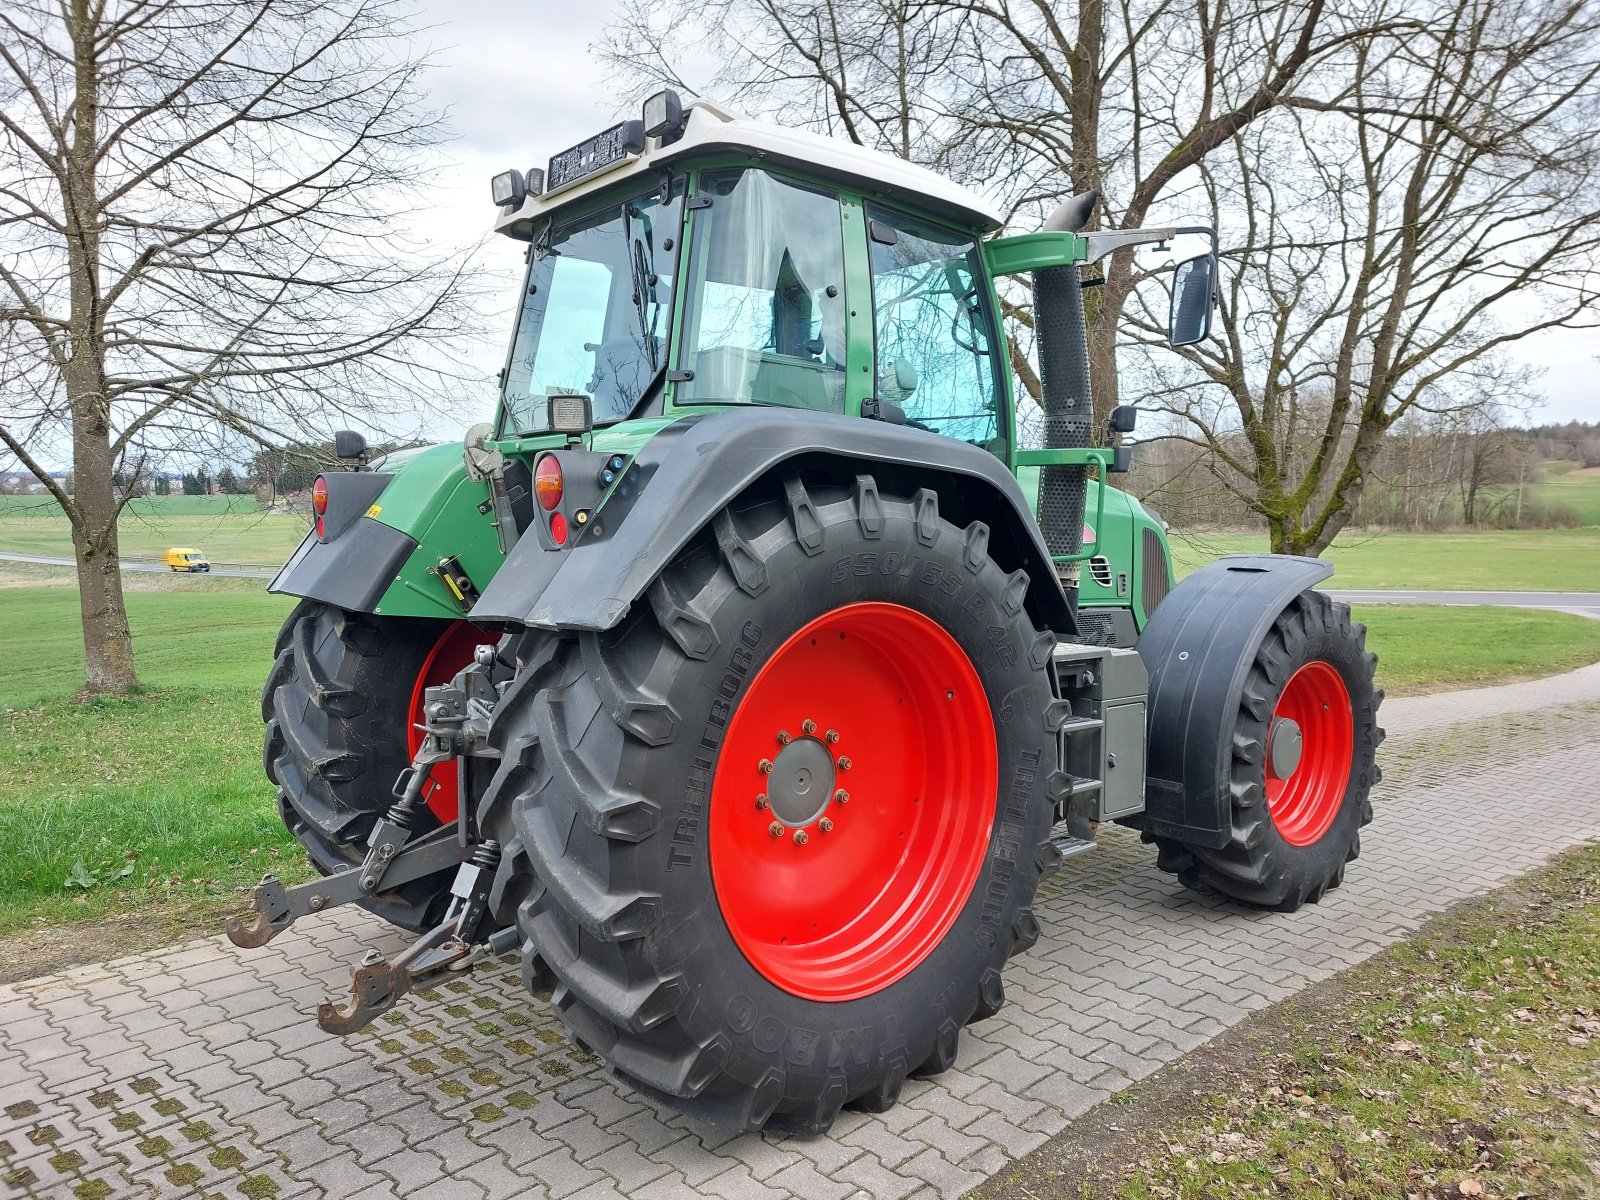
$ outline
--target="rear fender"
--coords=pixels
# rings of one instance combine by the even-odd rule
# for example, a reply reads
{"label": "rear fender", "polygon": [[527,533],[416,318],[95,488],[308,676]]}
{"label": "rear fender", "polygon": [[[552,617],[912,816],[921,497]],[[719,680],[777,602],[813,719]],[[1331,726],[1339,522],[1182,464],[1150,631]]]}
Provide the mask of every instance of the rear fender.
{"label": "rear fender", "polygon": [[1149,833],[1213,848],[1225,847],[1231,836],[1231,771],[1232,737],[1249,670],[1262,639],[1293,598],[1332,574],[1332,566],[1320,560],[1282,555],[1238,555],[1225,557],[1189,575],[1161,601],[1136,644],[1149,676],[1146,809],[1124,822]]}
{"label": "rear fender", "polygon": [[660,572],[721,509],[755,483],[780,470],[818,471],[842,479],[870,473],[884,486],[930,487],[938,494],[942,514],[959,525],[981,520],[990,527],[989,552],[1007,571],[1026,570],[1031,584],[1025,602],[1036,624],[1071,639],[1077,628],[1025,498],[1003,463],[981,448],[911,428],[825,413],[768,408],[742,408],[683,418],[649,439],[568,546],[556,549],[544,538],[523,537],[471,611],[473,623],[514,624],[564,630],[603,630],[615,627]]}
{"label": "rear fender", "polygon": [[313,528],[269,585],[269,591],[315,599],[349,611],[444,619],[459,618],[463,610],[437,571],[442,559],[452,559],[479,587],[493,576],[503,560],[484,482],[467,477],[459,443],[428,448],[401,456],[390,471],[327,472],[328,503],[320,539]]}

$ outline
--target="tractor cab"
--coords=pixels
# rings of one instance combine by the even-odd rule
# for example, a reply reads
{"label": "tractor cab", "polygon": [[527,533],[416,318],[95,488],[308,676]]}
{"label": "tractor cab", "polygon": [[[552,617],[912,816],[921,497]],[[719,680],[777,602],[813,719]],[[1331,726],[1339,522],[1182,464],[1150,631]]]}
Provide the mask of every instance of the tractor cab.
{"label": "tractor cab", "polygon": [[550,159],[547,168],[502,174],[494,180],[500,232],[529,242],[527,283],[502,385],[501,438],[546,433],[551,396],[588,396],[595,428],[649,415],[678,415],[733,405],[759,405],[868,417],[938,433],[1009,456],[1009,399],[992,282],[980,251],[980,239],[1000,228],[1000,216],[987,201],[922,168],[852,145],[746,120],[704,101],[684,109],[658,100],[656,125],[631,120]]}

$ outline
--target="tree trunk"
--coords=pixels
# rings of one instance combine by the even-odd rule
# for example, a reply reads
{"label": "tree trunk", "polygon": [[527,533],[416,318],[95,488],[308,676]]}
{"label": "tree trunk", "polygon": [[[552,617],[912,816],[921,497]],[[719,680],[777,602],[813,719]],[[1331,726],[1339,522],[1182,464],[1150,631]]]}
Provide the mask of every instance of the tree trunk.
{"label": "tree trunk", "polygon": [[95,26],[86,0],[72,0],[69,26],[74,46],[75,93],[71,143],[65,162],[67,250],[70,296],[70,355],[63,377],[73,426],[74,470],[73,538],[77,565],[86,667],[86,693],[126,692],[138,686],[120,571],[110,412],[103,331],[104,319],[100,290],[100,213],[95,166],[98,150],[99,84]]}

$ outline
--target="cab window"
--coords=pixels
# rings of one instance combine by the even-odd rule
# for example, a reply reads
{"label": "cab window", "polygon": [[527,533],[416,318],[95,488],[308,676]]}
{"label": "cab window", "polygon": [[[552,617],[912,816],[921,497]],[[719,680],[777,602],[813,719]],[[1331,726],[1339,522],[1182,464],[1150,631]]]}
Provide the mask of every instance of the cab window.
{"label": "cab window", "polygon": [[974,240],[889,211],[867,207],[876,333],[877,397],[899,408],[908,424],[977,444],[1000,454],[1005,450],[999,438],[995,349]]}
{"label": "cab window", "polygon": [[838,196],[754,168],[704,173],[697,195],[711,202],[694,213],[688,294],[678,367],[693,374],[679,384],[676,399],[679,404],[757,403],[838,412],[843,410],[846,350],[842,218]]}

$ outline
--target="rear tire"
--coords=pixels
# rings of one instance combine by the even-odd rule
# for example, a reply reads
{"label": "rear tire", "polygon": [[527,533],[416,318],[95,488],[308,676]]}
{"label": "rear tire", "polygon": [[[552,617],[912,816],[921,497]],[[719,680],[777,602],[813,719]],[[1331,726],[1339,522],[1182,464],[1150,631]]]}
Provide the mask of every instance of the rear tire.
{"label": "rear tire", "polygon": [[[412,700],[420,677],[448,680],[470,657],[471,627],[459,622],[380,617],[350,612],[306,599],[291,612],[278,635],[274,665],[262,691],[263,757],[267,777],[277,786],[280,815],[323,875],[360,863],[375,819],[394,802],[393,787],[411,759]],[[422,929],[437,921],[447,900],[451,873],[444,872],[411,882],[394,892],[361,900],[362,905],[402,928]],[[447,814],[451,810],[436,796],[433,807]],[[454,796],[453,775],[446,782]]]}
{"label": "rear tire", "polygon": [[[1040,935],[1030,906],[1039,876],[1061,860],[1048,838],[1055,742],[1045,723],[1053,636],[1036,630],[1025,613],[1026,575],[1006,575],[987,554],[988,528],[977,522],[962,531],[939,516],[934,492],[882,497],[870,476],[849,485],[786,483],[726,509],[673,562],[618,628],[604,634],[538,635],[543,686],[511,685],[494,716],[505,758],[480,807],[481,820],[531,868],[517,912],[529,987],[554,984],[553,1002],[572,1034],[648,1094],[721,1126],[823,1133],[846,1103],[877,1112],[895,1104],[905,1078],[951,1067],[963,1026],[1001,1008],[1003,963]],[[901,900],[917,945],[901,948],[888,918],[876,928],[872,896],[904,885],[908,861],[934,882]],[[805,687],[806,657],[829,633],[854,638],[852,691],[825,673]],[[742,731],[758,708],[774,770],[763,776]],[[968,738],[941,735],[907,747],[905,729],[940,734],[954,715],[975,716]],[[852,896],[859,921],[826,897],[842,871],[862,888]],[[768,688],[762,674],[793,652],[800,675]],[[856,947],[834,980],[820,963],[839,945]],[[834,784],[847,778],[860,792],[839,806]],[[781,709],[790,743],[764,730]],[[992,757],[967,751],[991,732]],[[955,846],[947,871],[939,845]],[[866,853],[847,852],[853,834]]]}
{"label": "rear tire", "polygon": [[[1374,756],[1384,736],[1375,715],[1384,694],[1373,685],[1377,657],[1364,649],[1365,626],[1351,621],[1348,606],[1308,589],[1292,601],[1262,639],[1248,674],[1234,728],[1231,783],[1232,839],[1220,850],[1157,837],[1158,865],[1191,888],[1212,890],[1254,906],[1290,912],[1341,885],[1347,863],[1360,856],[1360,829],[1372,820],[1371,788],[1382,778]],[[1291,749],[1274,746],[1278,736],[1292,738]]]}

